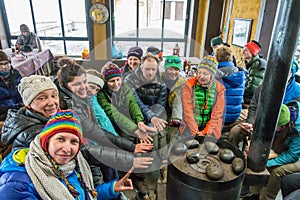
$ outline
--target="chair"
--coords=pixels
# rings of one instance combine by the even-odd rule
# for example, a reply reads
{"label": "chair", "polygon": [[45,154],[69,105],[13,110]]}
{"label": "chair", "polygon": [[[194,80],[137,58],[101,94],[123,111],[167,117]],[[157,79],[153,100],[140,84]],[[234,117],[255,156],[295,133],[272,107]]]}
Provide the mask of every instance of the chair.
{"label": "chair", "polygon": [[36,37],[36,40],[38,51],[39,52],[43,51],[42,50],[41,42],[39,37]]}

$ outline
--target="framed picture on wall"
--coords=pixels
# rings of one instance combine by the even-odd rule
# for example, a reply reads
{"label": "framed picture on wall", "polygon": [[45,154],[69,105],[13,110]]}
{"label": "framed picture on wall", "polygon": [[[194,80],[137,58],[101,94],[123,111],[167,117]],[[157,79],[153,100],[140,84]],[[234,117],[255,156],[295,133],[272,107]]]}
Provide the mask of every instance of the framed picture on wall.
{"label": "framed picture on wall", "polygon": [[232,38],[232,45],[239,46],[237,47],[242,47],[247,43],[249,42],[251,30],[252,23],[252,19],[239,18],[235,18],[234,21],[233,31]]}

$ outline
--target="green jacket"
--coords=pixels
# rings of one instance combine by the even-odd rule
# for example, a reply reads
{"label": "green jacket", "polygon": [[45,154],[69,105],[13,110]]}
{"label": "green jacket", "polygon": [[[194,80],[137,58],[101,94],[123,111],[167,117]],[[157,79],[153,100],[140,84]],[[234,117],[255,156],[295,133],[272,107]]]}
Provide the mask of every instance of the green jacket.
{"label": "green jacket", "polygon": [[124,136],[124,133],[131,135],[131,136],[135,136],[134,132],[137,128],[137,123],[145,120],[144,119],[143,115],[137,103],[132,90],[127,83],[123,82],[119,92],[115,93],[109,90],[106,85],[103,88],[99,93],[98,91],[97,98],[99,103],[106,113],[109,118],[113,124],[117,132],[122,136]]}
{"label": "green jacket", "polygon": [[244,103],[249,104],[250,104],[250,102],[254,93],[255,89],[262,83],[265,71],[266,63],[266,61],[260,58],[258,57],[260,56],[255,56],[250,62],[246,62],[246,69],[248,70],[248,74],[246,76],[246,80],[244,96]]}

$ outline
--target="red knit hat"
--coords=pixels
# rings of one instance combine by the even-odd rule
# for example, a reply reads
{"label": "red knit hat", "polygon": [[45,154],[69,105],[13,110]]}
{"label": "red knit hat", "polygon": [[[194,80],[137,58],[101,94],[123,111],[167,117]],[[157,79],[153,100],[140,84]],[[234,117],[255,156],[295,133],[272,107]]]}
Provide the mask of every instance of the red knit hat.
{"label": "red knit hat", "polygon": [[253,55],[254,56],[256,56],[259,52],[261,49],[261,48],[260,44],[256,41],[253,40],[251,41],[244,46],[247,47]]}
{"label": "red knit hat", "polygon": [[81,146],[82,138],[82,128],[81,126],[79,117],[71,110],[61,110],[51,117],[48,121],[40,134],[40,139],[42,147],[44,151],[48,152],[47,146],[50,137],[58,133],[64,132],[71,133],[79,137],[80,142],[80,146]]}

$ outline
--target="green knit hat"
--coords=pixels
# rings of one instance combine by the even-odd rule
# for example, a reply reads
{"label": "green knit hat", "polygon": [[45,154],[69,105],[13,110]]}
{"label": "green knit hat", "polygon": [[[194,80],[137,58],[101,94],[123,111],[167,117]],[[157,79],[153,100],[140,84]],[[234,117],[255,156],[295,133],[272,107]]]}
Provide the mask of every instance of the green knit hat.
{"label": "green knit hat", "polygon": [[177,56],[179,55],[170,55],[172,56],[168,56],[165,58],[164,67],[166,71],[168,68],[173,67],[178,68],[180,71],[182,68],[182,63],[181,59]]}
{"label": "green knit hat", "polygon": [[277,125],[278,126],[276,127],[285,125],[290,122],[290,113],[289,109],[286,105],[282,104],[279,117]]}
{"label": "green knit hat", "polygon": [[218,36],[211,39],[211,47],[212,47],[223,44],[223,41],[221,37]]}

